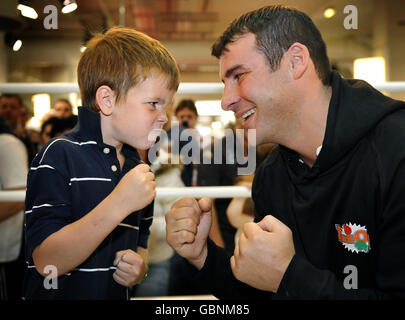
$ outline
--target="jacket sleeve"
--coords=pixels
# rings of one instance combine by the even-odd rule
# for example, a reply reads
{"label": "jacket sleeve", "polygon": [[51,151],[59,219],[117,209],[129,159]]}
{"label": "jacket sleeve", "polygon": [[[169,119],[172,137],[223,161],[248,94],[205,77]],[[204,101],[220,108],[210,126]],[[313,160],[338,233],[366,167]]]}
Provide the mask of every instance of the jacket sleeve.
{"label": "jacket sleeve", "polygon": [[342,282],[337,281],[333,272],[319,269],[313,266],[309,261],[302,257],[295,255],[289,265],[280,284],[279,289],[276,295],[276,299],[287,300],[319,300],[323,299],[334,300],[365,300],[370,299],[374,300],[385,299],[389,299],[390,295],[380,290],[371,288],[369,289],[345,289]]}
{"label": "jacket sleeve", "polygon": [[271,299],[272,295],[271,293],[259,290],[251,287],[237,280],[233,275],[230,265],[230,257],[223,248],[216,246],[214,242],[208,238],[208,255],[205,263],[202,269],[199,271],[193,266],[190,263],[189,266],[193,273],[193,280],[204,286],[206,289],[219,299],[232,299],[237,300],[242,299],[246,300],[255,299]]}

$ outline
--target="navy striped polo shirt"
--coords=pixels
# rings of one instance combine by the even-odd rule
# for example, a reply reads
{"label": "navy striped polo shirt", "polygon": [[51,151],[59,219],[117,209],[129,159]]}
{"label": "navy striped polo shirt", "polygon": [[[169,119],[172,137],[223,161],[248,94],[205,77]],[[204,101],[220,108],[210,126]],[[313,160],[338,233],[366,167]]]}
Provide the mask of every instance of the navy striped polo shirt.
{"label": "navy striped polo shirt", "polygon": [[45,278],[37,272],[32,257],[33,250],[51,234],[81,218],[88,213],[110,194],[124,175],[141,162],[138,152],[128,145],[123,145],[122,152],[126,159],[121,171],[115,148],[102,142],[100,115],[84,107],[79,107],[79,121],[72,131],[51,140],[44,146],[34,159],[29,170],[25,203],[26,271],[24,283],[23,298],[28,299],[128,299],[128,289],[114,281],[113,274],[117,268],[112,264],[117,251],[129,249],[136,251],[138,245],[146,249],[153,213],[153,202],[142,210],[130,214],[108,235],[88,259],[67,274],[59,276],[53,286],[44,285]]}

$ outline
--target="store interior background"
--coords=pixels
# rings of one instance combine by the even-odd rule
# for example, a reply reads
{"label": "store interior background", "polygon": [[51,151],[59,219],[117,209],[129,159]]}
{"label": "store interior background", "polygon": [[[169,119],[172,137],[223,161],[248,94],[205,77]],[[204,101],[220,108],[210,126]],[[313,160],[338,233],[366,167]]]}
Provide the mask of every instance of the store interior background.
{"label": "store interior background", "polygon": [[[76,83],[76,68],[82,48],[91,33],[105,30],[112,26],[119,25],[136,28],[159,40],[173,53],[181,71],[181,82],[219,82],[219,71],[217,59],[211,56],[211,45],[222,33],[230,22],[241,14],[271,4],[279,4],[293,6],[307,13],[313,20],[323,35],[332,65],[339,70],[344,77],[353,77],[354,59],[370,57],[383,57],[385,64],[385,81],[405,81],[405,64],[402,59],[405,52],[405,1],[401,0],[294,0],[267,1],[263,0],[77,0],[77,10],[65,15],[61,11],[63,1],[55,0],[36,0],[28,1],[38,14],[37,20],[25,18],[15,9],[19,1],[15,0],[0,0],[0,82],[59,82]],[[205,133],[221,132],[228,121],[232,121],[233,115],[225,115],[220,106],[221,94],[176,94],[173,105],[183,98],[190,98],[199,101],[216,101],[213,109],[200,116],[198,129]],[[43,8],[47,5],[55,5],[58,10],[58,30],[45,30],[43,22],[46,15]],[[344,13],[344,8],[349,5],[353,5],[357,8],[358,18],[358,28],[349,30],[344,27],[344,19],[349,15]],[[58,98],[67,97],[76,108],[80,101],[80,97],[77,93],[42,96],[40,100],[51,106]],[[22,47],[16,52],[3,40],[11,35],[22,40]],[[34,95],[24,94],[23,99],[28,108],[34,109]],[[390,97],[405,100],[405,92],[388,93]],[[335,16],[326,19],[323,12],[328,8],[334,8]],[[374,73],[374,67],[369,67],[369,73]]]}

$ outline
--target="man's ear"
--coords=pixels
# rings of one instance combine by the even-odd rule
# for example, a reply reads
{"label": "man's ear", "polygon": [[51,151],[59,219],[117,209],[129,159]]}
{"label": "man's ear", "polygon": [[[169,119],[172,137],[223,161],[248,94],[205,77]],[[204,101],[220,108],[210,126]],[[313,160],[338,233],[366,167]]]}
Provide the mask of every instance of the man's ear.
{"label": "man's ear", "polygon": [[107,116],[111,116],[115,102],[116,97],[115,93],[110,87],[106,85],[102,85],[97,89],[96,94],[96,101],[102,113]]}
{"label": "man's ear", "polygon": [[300,79],[304,74],[309,65],[310,55],[307,47],[301,43],[295,42],[290,47],[287,52],[289,57],[289,66],[293,76],[294,80]]}

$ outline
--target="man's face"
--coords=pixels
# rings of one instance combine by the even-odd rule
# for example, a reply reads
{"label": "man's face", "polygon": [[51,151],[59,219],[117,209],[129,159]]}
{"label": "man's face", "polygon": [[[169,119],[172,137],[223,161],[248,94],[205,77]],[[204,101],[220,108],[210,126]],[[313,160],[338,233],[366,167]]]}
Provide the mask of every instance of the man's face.
{"label": "man's face", "polygon": [[237,119],[242,119],[244,129],[256,129],[256,144],[271,143],[280,143],[287,129],[289,116],[291,114],[289,98],[290,93],[287,85],[289,80],[283,58],[278,70],[272,71],[268,64],[266,56],[257,49],[255,34],[249,33],[240,37],[233,42],[229,43],[220,58],[220,76],[225,85],[222,101],[222,108],[225,110],[233,110]]}
{"label": "man's face", "polygon": [[15,130],[17,126],[20,115],[20,109],[21,107],[18,99],[14,97],[2,97],[0,103],[0,114],[8,126],[13,130]]}
{"label": "man's face", "polygon": [[184,124],[186,121],[188,125],[188,128],[193,129],[195,128],[197,122],[198,116],[191,110],[187,108],[185,108],[177,112],[176,117],[181,125],[185,125]]}
{"label": "man's face", "polygon": [[63,101],[57,101],[54,106],[55,116],[59,118],[67,118],[72,115],[72,110],[71,106],[67,103]]}

